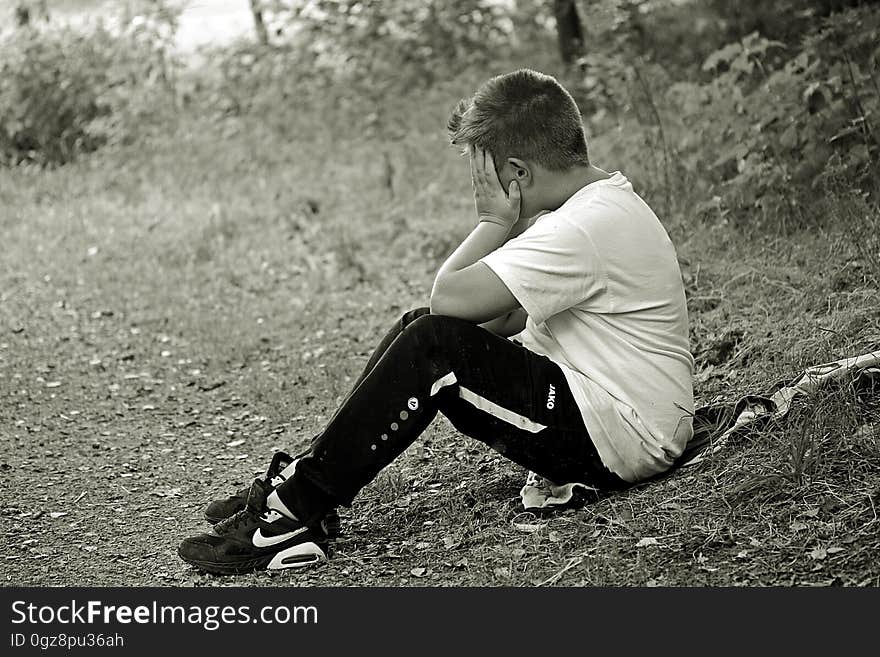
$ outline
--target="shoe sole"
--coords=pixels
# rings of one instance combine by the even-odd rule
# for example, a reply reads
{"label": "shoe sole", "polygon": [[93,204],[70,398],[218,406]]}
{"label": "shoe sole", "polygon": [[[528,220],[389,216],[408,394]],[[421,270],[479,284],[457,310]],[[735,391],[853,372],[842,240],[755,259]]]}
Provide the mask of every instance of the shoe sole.
{"label": "shoe sole", "polygon": [[262,570],[303,569],[328,560],[327,553],[314,543],[310,542],[292,546],[276,553],[249,559],[244,559],[232,562],[213,562],[194,558],[184,555],[179,548],[178,553],[180,558],[203,572],[220,575],[236,575],[247,574]]}

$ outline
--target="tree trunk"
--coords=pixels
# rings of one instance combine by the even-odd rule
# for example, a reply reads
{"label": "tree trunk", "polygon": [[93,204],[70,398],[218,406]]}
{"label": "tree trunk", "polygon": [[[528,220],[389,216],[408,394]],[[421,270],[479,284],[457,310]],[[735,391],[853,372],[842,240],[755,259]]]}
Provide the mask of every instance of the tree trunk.
{"label": "tree trunk", "polygon": [[577,58],[583,54],[583,32],[579,14],[577,7],[576,0],[554,0],[553,7],[556,23],[559,48],[562,61],[566,64],[573,64]]}
{"label": "tree trunk", "polygon": [[264,20],[260,0],[250,0],[250,6],[253,17],[258,40],[261,45],[265,47],[269,45],[269,39],[268,32]]}

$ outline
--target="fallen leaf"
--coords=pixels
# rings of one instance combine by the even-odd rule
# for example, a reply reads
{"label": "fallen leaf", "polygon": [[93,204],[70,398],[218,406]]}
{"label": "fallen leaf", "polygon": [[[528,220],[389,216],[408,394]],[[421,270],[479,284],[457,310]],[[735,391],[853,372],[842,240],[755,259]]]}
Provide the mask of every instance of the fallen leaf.
{"label": "fallen leaf", "polygon": [[410,572],[413,576],[418,577],[422,577],[426,574],[426,569],[423,567],[415,567],[417,568],[412,568]]}
{"label": "fallen leaf", "polygon": [[845,550],[846,548],[838,546],[831,546],[826,549],[827,554],[833,554],[841,552]]}
{"label": "fallen leaf", "polygon": [[809,553],[809,557],[815,560],[824,560],[827,556],[827,552],[825,548],[820,547],[816,548]]}
{"label": "fallen leaf", "polygon": [[636,544],[636,548],[643,547],[659,545],[658,539],[651,537],[646,537],[639,540]]}
{"label": "fallen leaf", "polygon": [[161,497],[180,497],[182,488],[178,487],[168,488],[169,487],[159,487],[149,492],[152,494]]}
{"label": "fallen leaf", "polygon": [[61,386],[61,382],[59,381],[50,381],[52,382],[47,382],[45,385],[46,388],[56,388]]}
{"label": "fallen leaf", "polygon": [[694,381],[700,383],[704,383],[710,378],[715,375],[715,367],[713,364],[709,364],[706,368],[698,372],[694,377]]}
{"label": "fallen leaf", "polygon": [[802,531],[806,529],[807,529],[807,527],[804,523],[797,521],[795,521],[790,524],[789,528],[793,531]]}
{"label": "fallen leaf", "polygon": [[517,530],[528,533],[533,533],[538,531],[544,526],[540,524],[522,523],[518,523],[514,522],[513,525]]}
{"label": "fallen leaf", "polygon": [[243,439],[237,439],[227,443],[227,447],[229,447],[233,448],[241,445],[244,444],[245,440]]}
{"label": "fallen leaf", "polygon": [[56,519],[68,515],[68,513],[66,512],[50,512],[49,515],[51,518]]}

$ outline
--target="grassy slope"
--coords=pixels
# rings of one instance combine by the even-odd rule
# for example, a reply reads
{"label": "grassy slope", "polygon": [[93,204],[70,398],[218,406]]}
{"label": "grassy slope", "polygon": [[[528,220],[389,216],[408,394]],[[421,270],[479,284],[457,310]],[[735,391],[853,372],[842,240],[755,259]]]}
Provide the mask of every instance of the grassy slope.
{"label": "grassy slope", "polygon": [[[338,139],[329,127],[312,124],[280,136],[245,122],[191,122],[177,134],[48,172],[0,172],[0,226],[5,236],[0,271],[0,453],[4,576],[8,584],[348,585],[714,584],[878,584],[880,478],[877,419],[857,415],[845,394],[797,412],[788,424],[740,444],[700,467],[572,511],[541,518],[522,512],[517,494],[525,473],[482,446],[454,433],[443,419],[365,491],[345,517],[348,526],[332,563],[307,573],[223,578],[198,575],[175,557],[179,538],[201,528],[203,502],[244,484],[276,448],[300,449],[329,415],[385,326],[403,310],[425,301],[433,270],[470,226],[471,201],[464,163],[443,145],[442,112],[431,106],[406,126],[410,148],[386,144],[394,170],[395,198],[386,185],[388,174],[369,140]],[[694,348],[701,366],[696,391],[701,402],[759,390],[807,365],[865,350],[880,343],[880,302],[876,269],[859,254],[852,231],[863,230],[866,208],[845,195],[824,227],[783,238],[694,221],[686,212],[697,201],[680,189],[667,226],[678,247],[691,300]],[[599,165],[625,171],[651,203],[652,176],[631,146],[611,135],[596,139],[592,150]]]}

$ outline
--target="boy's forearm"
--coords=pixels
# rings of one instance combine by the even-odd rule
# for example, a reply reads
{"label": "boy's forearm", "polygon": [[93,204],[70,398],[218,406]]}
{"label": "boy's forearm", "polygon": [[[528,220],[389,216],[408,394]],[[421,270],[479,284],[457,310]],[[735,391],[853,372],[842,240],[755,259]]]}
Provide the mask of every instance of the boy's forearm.
{"label": "boy's forearm", "polygon": [[480,222],[462,243],[443,264],[438,271],[434,281],[443,274],[460,270],[473,264],[489,253],[499,248],[508,241],[524,232],[531,224],[535,217],[520,219],[507,230],[498,224],[487,222]]}
{"label": "boy's forearm", "polygon": [[440,268],[435,278],[434,287],[444,275],[461,270],[475,263],[504,244],[510,232],[510,228],[493,223],[483,221],[478,224]]}
{"label": "boy's forearm", "polygon": [[499,224],[484,221],[479,223],[462,243],[444,263],[438,272],[438,277],[448,272],[459,271],[475,263],[504,244],[510,231],[510,227],[506,227]]}

